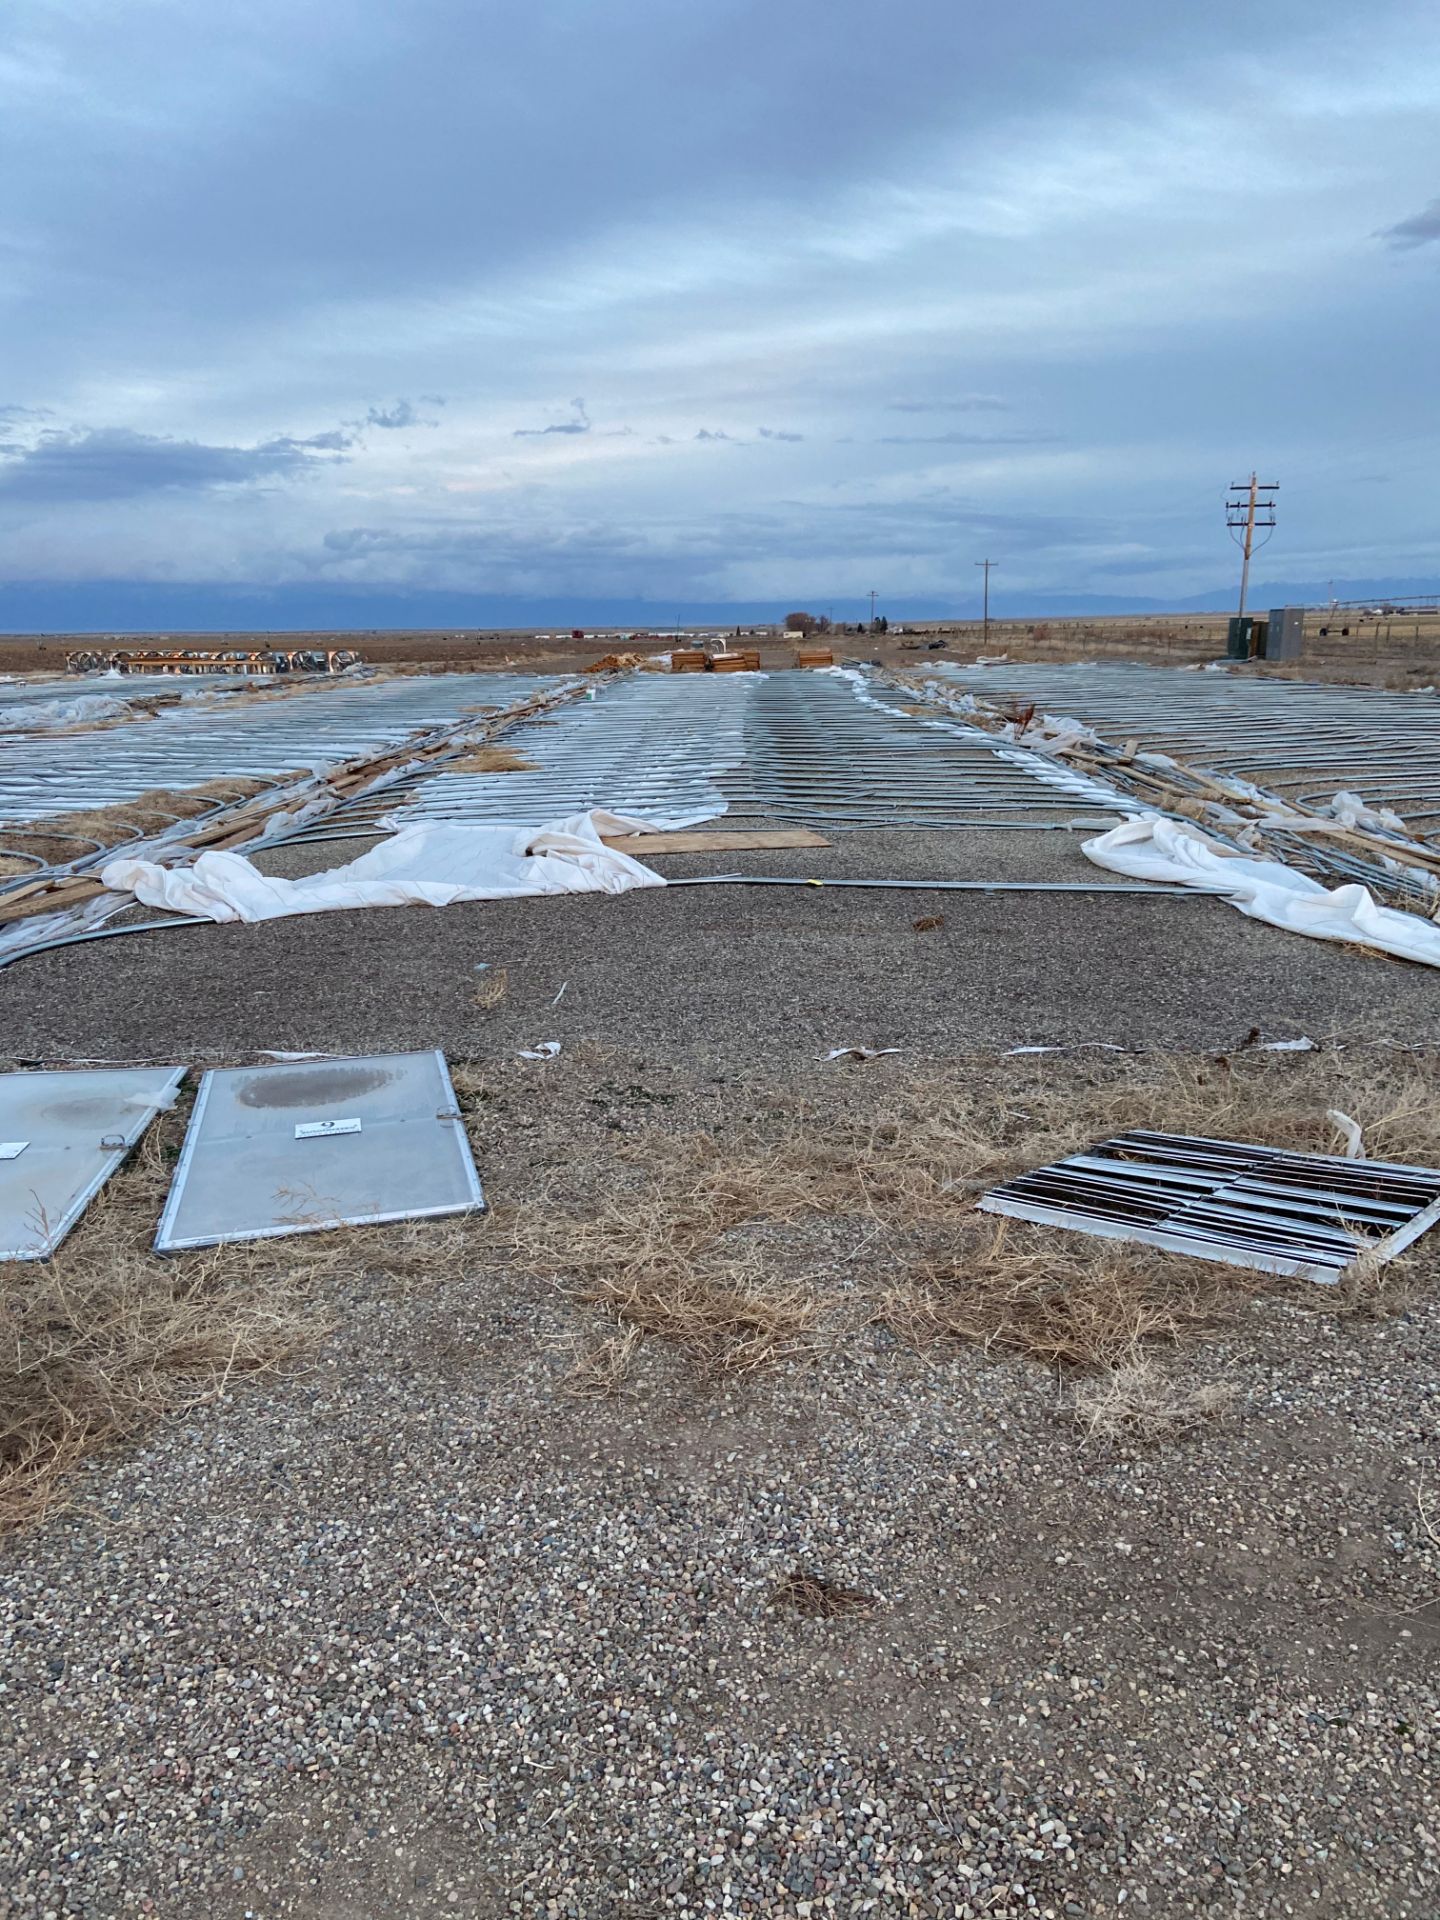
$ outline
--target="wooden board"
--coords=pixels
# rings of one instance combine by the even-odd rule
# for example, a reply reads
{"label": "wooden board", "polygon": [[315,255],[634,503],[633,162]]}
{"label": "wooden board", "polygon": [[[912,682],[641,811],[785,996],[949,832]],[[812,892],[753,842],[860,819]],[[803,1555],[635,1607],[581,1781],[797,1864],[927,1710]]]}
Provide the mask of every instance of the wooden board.
{"label": "wooden board", "polygon": [[723,853],[801,848],[824,848],[830,844],[824,837],[809,829],[758,831],[710,831],[698,830],[651,833],[605,839],[606,844],[636,856],[710,852]]}

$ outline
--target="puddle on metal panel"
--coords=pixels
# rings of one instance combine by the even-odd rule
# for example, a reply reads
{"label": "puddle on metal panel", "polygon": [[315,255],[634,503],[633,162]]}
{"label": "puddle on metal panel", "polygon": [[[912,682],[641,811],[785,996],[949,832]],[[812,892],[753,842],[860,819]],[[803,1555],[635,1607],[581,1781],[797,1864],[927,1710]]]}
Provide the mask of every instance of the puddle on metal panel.
{"label": "puddle on metal panel", "polygon": [[301,1070],[261,1069],[237,1095],[239,1103],[254,1108],[310,1107],[348,1100],[376,1090],[392,1082],[397,1076],[393,1071],[367,1067],[337,1066]]}
{"label": "puddle on metal panel", "polygon": [[114,1123],[117,1118],[117,1103],[115,1099],[93,1099],[75,1098],[54,1100],[43,1109],[43,1117],[49,1120],[80,1125],[95,1123]]}

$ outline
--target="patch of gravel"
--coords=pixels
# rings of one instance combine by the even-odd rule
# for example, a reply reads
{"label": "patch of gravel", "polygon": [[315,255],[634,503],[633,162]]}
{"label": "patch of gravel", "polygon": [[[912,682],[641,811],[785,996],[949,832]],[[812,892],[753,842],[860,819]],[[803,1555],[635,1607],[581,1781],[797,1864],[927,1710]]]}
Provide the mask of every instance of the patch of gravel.
{"label": "patch of gravel", "polygon": [[[482,1231],[466,1278],[440,1287],[356,1268],[334,1302],[339,1330],[306,1366],[241,1386],[84,1471],[70,1508],[7,1546],[0,1610],[0,1911],[10,1920],[151,1913],[182,1916],[656,1916],[1383,1915],[1418,1920],[1440,1908],[1440,1816],[1433,1770],[1440,1674],[1440,1558],[1415,1498],[1434,1479],[1440,1308],[1432,1299],[1387,1322],[1337,1321],[1269,1302],[1199,1350],[1196,1366],[1239,1387],[1238,1414],[1158,1451],[1082,1442],[1055,1380],[1030,1364],[906,1350],[879,1328],[825,1361],[727,1381],[701,1378],[663,1344],[645,1342],[617,1400],[578,1401],[564,1389],[574,1352],[606,1329],[550,1282],[493,1264]],[[536,1166],[594,1157],[668,1106],[707,1127],[752,1110],[760,1083],[725,1084],[652,1057],[591,1067],[502,1069],[483,1120],[492,1203],[525,1194]],[[774,1601],[796,1569],[873,1596],[871,1609],[812,1620]]]}

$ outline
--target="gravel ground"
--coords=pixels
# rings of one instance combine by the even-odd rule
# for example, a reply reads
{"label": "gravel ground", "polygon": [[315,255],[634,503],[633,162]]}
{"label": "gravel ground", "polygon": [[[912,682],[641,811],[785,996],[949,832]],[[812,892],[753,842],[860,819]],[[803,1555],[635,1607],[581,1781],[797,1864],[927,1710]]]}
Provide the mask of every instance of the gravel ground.
{"label": "gravel ground", "polygon": [[[1239,1389],[1233,1417],[1154,1450],[1081,1440],[1057,1381],[1029,1363],[911,1352],[878,1327],[822,1362],[718,1381],[648,1340],[616,1401],[580,1401],[564,1388],[576,1351],[605,1325],[541,1278],[491,1262],[482,1231],[462,1275],[434,1284],[397,1279],[365,1245],[332,1303],[336,1331],[293,1371],[244,1383],[84,1469],[71,1506],[0,1550],[0,1917],[366,1920],[378,1912],[619,1920],[712,1913],[790,1916],[1293,1915],[1427,1920],[1440,1910],[1440,1817],[1433,1772],[1440,1634],[1440,1555],[1417,1501],[1435,1479],[1440,1307],[1431,1297],[1387,1322],[1336,1321],[1269,1302],[1199,1351],[1196,1368]],[[260,1049],[434,1047],[488,1063],[482,1164],[492,1205],[525,1199],[549,1168],[592,1161],[659,1112],[718,1132],[765,1100],[763,1078],[805,1085],[825,1048],[853,1041],[907,1050],[878,1070],[1020,1044],[1231,1047],[1249,1033],[1440,1042],[1440,1004],[1428,974],[1266,929],[1210,901],[723,887],[172,931],[43,955],[5,971],[6,1050],[21,1057],[230,1058]],[[748,870],[822,877],[1089,877],[1073,835],[846,835],[824,852],[746,855]],[[811,1620],[776,1602],[777,1583],[798,1569],[871,1597],[859,1611]],[[553,1037],[566,1051],[549,1067],[515,1062],[516,1048]],[[474,993],[505,968],[506,996],[485,1010]],[[669,875],[728,863],[669,859]]]}
{"label": "gravel ground", "polygon": [[[725,886],[302,918],[260,925],[190,928],[104,940],[27,959],[3,971],[6,1050],[21,1058],[183,1058],[194,1063],[266,1047],[352,1051],[440,1045],[461,1056],[507,1055],[542,1038],[657,1047],[700,1036],[733,1044],[739,1056],[800,1060],[850,1041],[943,1054],[978,1048],[1085,1041],[1160,1048],[1237,1044],[1256,1025],[1275,1035],[1382,1038],[1405,1044],[1440,1042],[1440,998],[1430,971],[1286,934],[1200,896],[998,895]],[[841,834],[823,851],[666,859],[667,875],[731,870],[824,877],[1077,879],[1097,875],[1069,833]],[[490,1012],[474,1006],[475,963],[507,968],[507,998]],[[944,927],[917,935],[913,920],[944,913]]]}
{"label": "gravel ground", "polygon": [[[1386,1322],[1338,1321],[1269,1302],[1199,1352],[1199,1370],[1240,1388],[1235,1416],[1156,1450],[1082,1442],[1045,1371],[968,1352],[920,1357],[877,1328],[825,1361],[732,1380],[702,1378],[665,1346],[646,1342],[618,1401],[580,1402],[562,1390],[575,1343],[597,1327],[547,1281],[487,1264],[483,1238],[462,1279],[402,1284],[359,1262],[334,1301],[337,1330],[305,1367],[243,1385],[87,1467],[70,1508],[9,1545],[0,1608],[0,1912],[8,1916],[404,1916],[1051,1915],[1433,1916],[1440,1908],[1440,1817],[1433,1771],[1440,1651],[1440,1558],[1415,1501],[1434,1474],[1440,1310],[1433,1298]],[[539,1167],[593,1158],[664,1110],[719,1132],[764,1096],[720,1056],[592,1053],[579,1060],[495,1069],[480,1128],[492,1203],[530,1192]],[[860,1591],[874,1604],[834,1619],[806,1619],[774,1603],[777,1582],[797,1568]]]}

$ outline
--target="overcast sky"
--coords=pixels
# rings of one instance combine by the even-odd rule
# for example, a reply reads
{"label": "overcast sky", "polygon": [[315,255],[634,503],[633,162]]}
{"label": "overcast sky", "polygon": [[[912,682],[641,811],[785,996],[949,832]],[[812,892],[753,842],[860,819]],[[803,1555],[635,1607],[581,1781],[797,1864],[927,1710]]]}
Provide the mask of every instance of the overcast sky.
{"label": "overcast sky", "polygon": [[649,600],[968,599],[988,551],[1010,590],[1183,597],[1230,577],[1223,489],[1256,463],[1282,487],[1272,577],[1440,575],[1440,10],[1425,4],[1228,0],[1172,10],[1137,0],[1030,0],[989,9],[892,0],[282,0],[8,0],[0,16],[0,579],[339,584]]}

